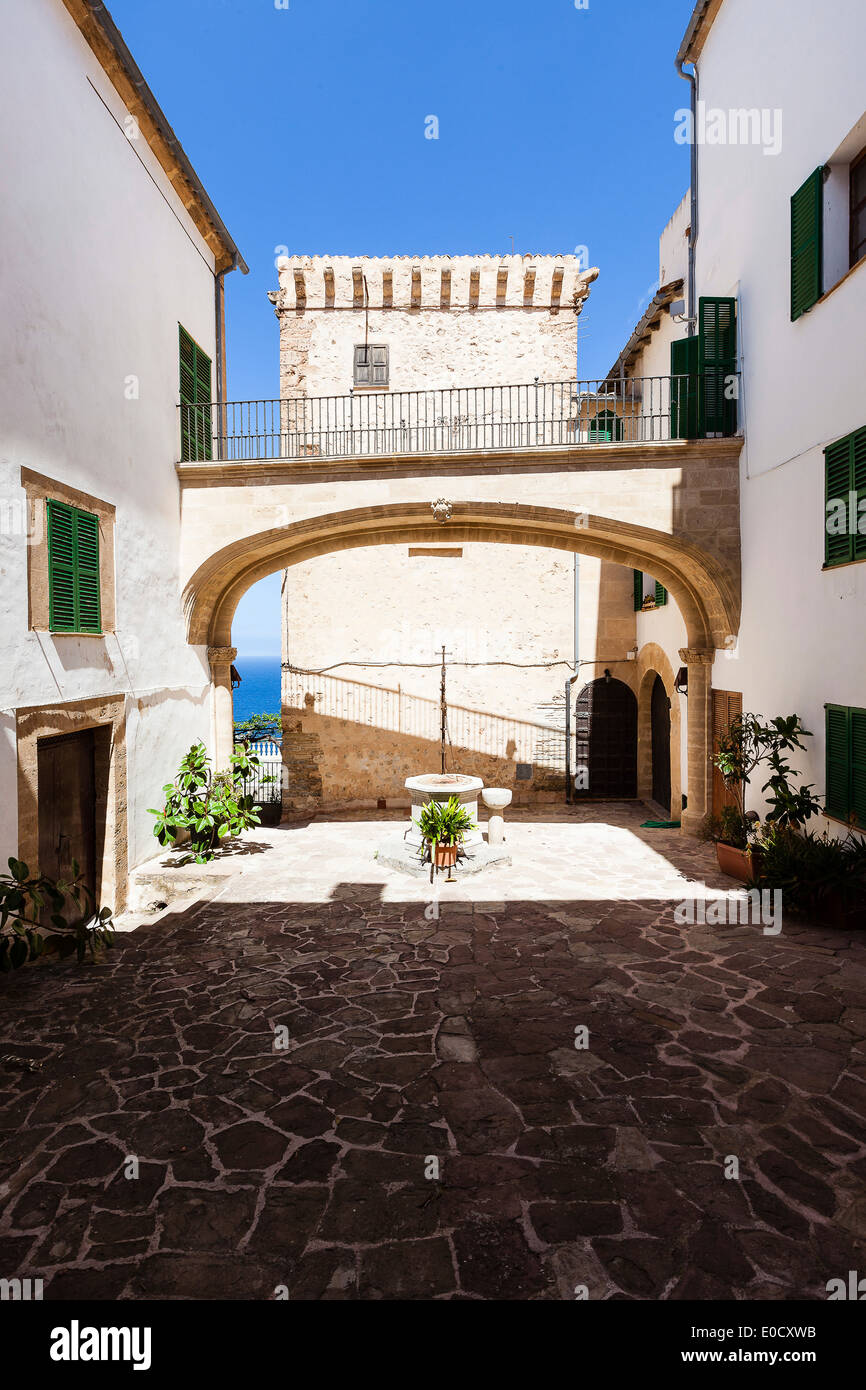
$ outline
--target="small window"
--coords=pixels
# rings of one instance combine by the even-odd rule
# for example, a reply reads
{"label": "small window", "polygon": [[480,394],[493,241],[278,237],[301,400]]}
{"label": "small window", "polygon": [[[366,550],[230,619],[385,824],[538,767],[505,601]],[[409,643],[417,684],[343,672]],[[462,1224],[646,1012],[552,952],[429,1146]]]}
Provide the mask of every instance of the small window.
{"label": "small window", "polygon": [[866,254],[866,149],[851,163],[850,175],[850,267],[856,265]]}
{"label": "small window", "polygon": [[389,382],[389,350],[386,345],[376,344],[365,344],[354,347],[354,384],[358,386],[386,386]]}
{"label": "small window", "polygon": [[651,611],[666,605],[668,596],[666,588],[650,576],[641,571],[633,570],[634,599],[634,612]]}
{"label": "small window", "polygon": [[831,817],[866,828],[866,709],[828,704],[825,708],[826,729],[825,764],[825,810]]}
{"label": "small window", "polygon": [[99,540],[99,518],[95,515],[50,498],[48,505],[49,624],[51,632],[84,633],[101,633]]}

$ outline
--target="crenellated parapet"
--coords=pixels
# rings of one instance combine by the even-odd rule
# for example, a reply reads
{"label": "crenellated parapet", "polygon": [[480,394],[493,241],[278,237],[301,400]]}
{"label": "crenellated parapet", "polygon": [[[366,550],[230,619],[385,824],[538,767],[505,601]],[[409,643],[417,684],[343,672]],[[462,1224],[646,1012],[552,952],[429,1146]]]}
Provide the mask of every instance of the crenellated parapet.
{"label": "crenellated parapet", "polygon": [[278,316],[287,312],[301,314],[313,310],[348,311],[369,310],[432,311],[536,310],[554,314],[567,310],[579,313],[599,272],[597,268],[585,269],[578,255],[523,255],[353,257],[349,256],[287,256],[278,259],[279,289],[269,295]]}

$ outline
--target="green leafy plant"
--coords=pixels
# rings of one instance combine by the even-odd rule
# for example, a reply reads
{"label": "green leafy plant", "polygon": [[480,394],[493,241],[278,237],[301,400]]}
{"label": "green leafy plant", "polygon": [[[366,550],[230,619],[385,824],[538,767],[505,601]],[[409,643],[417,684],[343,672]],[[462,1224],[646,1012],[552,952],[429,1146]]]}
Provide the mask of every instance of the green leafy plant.
{"label": "green leafy plant", "polygon": [[460,802],[457,796],[452,796],[444,803],[431,800],[422,808],[419,820],[415,822],[425,842],[449,846],[460,844],[468,833],[476,827],[470,813]]}
{"label": "green leafy plant", "polygon": [[715,843],[720,842],[742,850],[749,848],[750,834],[754,834],[754,827],[757,817],[743,816],[737,808],[732,806],[724,806],[718,816],[710,814],[704,820],[698,833],[700,839]]}
{"label": "green leafy plant", "polygon": [[153,832],[163,846],[173,845],[182,831],[188,832],[195,863],[204,863],[214,859],[219,842],[261,822],[253,796],[244,792],[244,779],[259,765],[259,759],[238,746],[231,757],[229,770],[213,774],[205,746],[200,742],[193,745],[182,761],[174,782],[165,785],[166,804],[161,811],[149,808],[149,813],[157,818]]}
{"label": "green leafy plant", "polygon": [[84,960],[88,951],[95,959],[97,946],[112,947],[115,938],[112,909],[105,907],[97,908],[92,891],[84,884],[78,863],[72,862],[72,880],[60,881],[43,876],[31,876],[28,864],[11,857],[8,861],[9,873],[0,874],[0,972],[6,973],[44,955],[53,954],[65,957],[75,953],[79,962]]}
{"label": "green leafy plant", "polygon": [[254,714],[244,721],[235,721],[234,726],[235,739],[239,743],[248,744],[263,739],[279,739],[282,735],[282,716],[278,713],[269,713]]}
{"label": "green leafy plant", "polygon": [[736,838],[718,837],[738,848],[745,848],[757,834],[756,819],[746,816],[745,807],[746,790],[757,768],[764,767],[770,774],[760,789],[766,794],[769,805],[765,821],[781,826],[801,826],[821,810],[820,800],[812,793],[812,784],[792,785],[798,775],[787,760],[787,754],[795,749],[806,750],[804,739],[812,735],[803,726],[798,715],[775,718],[765,725],[755,714],[742,713],[735,716],[721,736],[713,759],[734,799],[736,818],[729,818],[727,828]]}
{"label": "green leafy plant", "polygon": [[866,897],[866,840],[852,834],[840,839],[808,830],[799,831],[787,825],[771,824],[764,827],[761,859],[756,881],[758,888],[781,889],[787,907],[800,912],[818,912],[834,898],[845,913],[856,907],[862,910]]}

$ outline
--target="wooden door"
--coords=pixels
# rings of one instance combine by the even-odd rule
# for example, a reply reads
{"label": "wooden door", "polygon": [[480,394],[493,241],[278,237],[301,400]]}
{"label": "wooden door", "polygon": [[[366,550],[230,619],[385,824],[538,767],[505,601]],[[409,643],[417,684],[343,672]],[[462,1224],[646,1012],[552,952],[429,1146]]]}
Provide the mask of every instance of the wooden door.
{"label": "wooden door", "polygon": [[671,777],[670,732],[671,728],[670,701],[663,682],[657,675],[653,685],[651,700],[652,791],[653,800],[671,813]]}
{"label": "wooden door", "polygon": [[601,677],[583,688],[577,698],[575,713],[576,743],[576,769],[586,769],[588,785],[576,791],[576,796],[634,798],[637,794],[637,701],[630,688],[618,680]]}
{"label": "wooden door", "polygon": [[[713,689],[712,697],[713,753],[718,751],[720,735],[727,729],[735,715],[743,712],[743,694]],[[723,807],[736,804],[733,790],[727,787],[721,774],[714,764],[713,769],[713,783],[712,810],[714,816],[720,816]]]}
{"label": "wooden door", "polygon": [[72,861],[77,861],[85,883],[96,896],[98,889],[97,876],[94,756],[94,731],[90,729],[78,733],[40,740],[37,747],[38,791],[39,866],[41,873],[54,879],[72,878]]}

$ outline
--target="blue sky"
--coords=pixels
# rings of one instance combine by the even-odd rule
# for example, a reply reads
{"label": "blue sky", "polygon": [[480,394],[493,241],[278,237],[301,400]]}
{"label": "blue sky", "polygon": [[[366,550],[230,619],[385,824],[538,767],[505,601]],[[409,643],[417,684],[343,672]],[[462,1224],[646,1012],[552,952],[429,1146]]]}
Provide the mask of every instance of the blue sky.
{"label": "blue sky", "polygon": [[[674,111],[688,104],[688,86],[675,73],[673,60],[693,8],[693,0],[591,0],[578,11],[571,0],[353,0],[248,0],[108,0],[109,10],[251,269],[227,279],[228,390],[230,400],[278,396],[278,325],[265,293],[276,287],[275,248],[298,254],[380,255],[511,252],[547,253],[570,252],[584,244],[600,273],[581,321],[579,375],[590,378],[606,373],[639,317],[657,280],[658,236],[688,186],[688,149],[673,142]],[[251,589],[238,610],[233,638],[242,655],[279,652],[278,575]],[[439,119],[439,140],[424,139],[426,116]]]}

